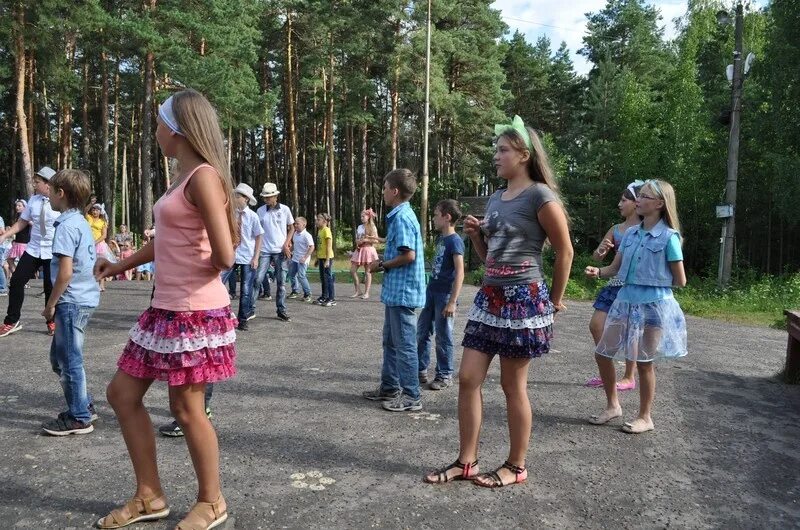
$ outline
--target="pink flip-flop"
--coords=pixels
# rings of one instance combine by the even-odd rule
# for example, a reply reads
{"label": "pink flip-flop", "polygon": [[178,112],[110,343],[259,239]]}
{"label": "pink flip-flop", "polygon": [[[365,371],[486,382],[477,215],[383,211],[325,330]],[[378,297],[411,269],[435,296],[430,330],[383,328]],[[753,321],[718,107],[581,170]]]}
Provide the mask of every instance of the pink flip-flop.
{"label": "pink flip-flop", "polygon": [[594,388],[603,386],[602,378],[598,377],[594,377],[590,379],[585,383],[585,387],[590,387]]}
{"label": "pink flip-flop", "polygon": [[625,391],[634,390],[636,387],[636,383],[637,382],[633,381],[629,383],[617,383],[616,386],[618,391]]}

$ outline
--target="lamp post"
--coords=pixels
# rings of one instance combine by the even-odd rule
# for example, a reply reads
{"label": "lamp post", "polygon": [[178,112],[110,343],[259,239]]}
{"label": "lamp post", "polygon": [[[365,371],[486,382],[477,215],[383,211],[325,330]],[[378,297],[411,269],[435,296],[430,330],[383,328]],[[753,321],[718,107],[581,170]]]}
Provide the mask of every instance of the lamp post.
{"label": "lamp post", "polygon": [[[735,24],[735,47],[733,57],[733,65],[730,128],[727,165],[727,175],[725,193],[725,204],[718,209],[718,216],[724,219],[722,229],[720,259],[718,274],[718,284],[722,289],[730,283],[735,241],[735,211],[737,188],[739,143],[741,118],[741,108],[744,74],[742,55],[743,41],[743,7],[741,2],[736,5]],[[723,22],[728,21],[727,13],[718,13],[718,21]]]}

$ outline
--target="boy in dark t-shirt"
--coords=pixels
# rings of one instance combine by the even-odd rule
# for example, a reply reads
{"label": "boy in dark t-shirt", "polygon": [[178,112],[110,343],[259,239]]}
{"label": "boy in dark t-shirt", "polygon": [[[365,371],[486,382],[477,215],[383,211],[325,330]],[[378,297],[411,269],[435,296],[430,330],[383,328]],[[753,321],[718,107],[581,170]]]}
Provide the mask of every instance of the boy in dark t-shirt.
{"label": "boy in dark t-shirt", "polygon": [[431,337],[435,331],[436,365],[435,377],[429,387],[433,390],[440,390],[451,385],[454,368],[454,354],[453,339],[454,315],[464,276],[464,243],[455,230],[454,226],[462,214],[456,201],[449,199],[438,202],[434,210],[434,224],[441,234],[437,240],[431,273],[431,278],[426,291],[426,302],[417,322],[417,336],[420,383],[428,383],[428,368],[430,361],[430,349]]}

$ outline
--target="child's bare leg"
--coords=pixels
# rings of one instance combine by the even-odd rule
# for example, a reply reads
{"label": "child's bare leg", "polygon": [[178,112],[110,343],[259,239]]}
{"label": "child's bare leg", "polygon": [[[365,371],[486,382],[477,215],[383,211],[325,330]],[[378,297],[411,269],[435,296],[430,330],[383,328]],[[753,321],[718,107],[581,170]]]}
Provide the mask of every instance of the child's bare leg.
{"label": "child's bare leg", "polygon": [[350,298],[354,298],[360,295],[360,283],[358,275],[358,270],[359,264],[352,261],[350,271],[352,279],[353,279],[354,293]]}
{"label": "child's bare leg", "polygon": [[198,482],[198,502],[214,502],[218,500],[221,493],[219,473],[219,449],[216,433],[205,412],[205,383],[169,387],[170,403],[171,412],[183,430]]}
{"label": "child's bare leg", "polygon": [[[459,372],[459,384],[458,407],[460,446],[458,460],[463,464],[470,464],[476,461],[478,456],[478,444],[482,418],[482,397],[481,388],[487,372],[492,357],[473,349],[465,348],[463,354]],[[462,473],[462,469],[454,468],[447,472],[449,479]],[[426,478],[434,483],[437,479],[437,473],[429,473]]]}
{"label": "child's bare leg", "polygon": [[365,273],[365,284],[364,293],[361,298],[369,299],[372,280],[372,274],[369,269],[369,265],[364,265]]}
{"label": "child's bare leg", "polygon": [[607,400],[606,408],[600,414],[592,416],[589,421],[594,424],[600,425],[620,416],[622,412],[618,397],[616,385],[616,374],[613,359],[597,354],[596,353],[595,357]]}
{"label": "child's bare leg", "polygon": [[161,486],[157,467],[155,437],[150,417],[143,404],[143,397],[153,380],[136,378],[121,371],[117,371],[107,389],[107,398],[109,403],[115,411],[132,463],[136,479],[136,490],[135,497],[148,498],[161,492]]}

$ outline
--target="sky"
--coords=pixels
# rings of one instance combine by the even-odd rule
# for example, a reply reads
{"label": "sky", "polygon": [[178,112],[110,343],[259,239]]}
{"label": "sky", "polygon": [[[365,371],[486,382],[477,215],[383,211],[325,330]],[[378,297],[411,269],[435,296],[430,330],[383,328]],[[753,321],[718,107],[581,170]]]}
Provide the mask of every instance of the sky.
{"label": "sky", "polygon": [[[549,36],[553,50],[557,49],[562,41],[566,42],[571,53],[576,71],[580,74],[588,73],[590,66],[584,58],[577,53],[581,47],[586,23],[585,13],[600,11],[606,5],[606,0],[495,0],[493,8],[501,10],[504,22],[509,26],[510,35],[517,29],[524,34],[528,42],[533,43],[541,36]],[[664,30],[665,39],[673,39],[676,33],[673,20],[686,13],[687,0],[654,0],[647,3],[659,7],[662,17],[660,23]],[[757,6],[766,4],[767,0],[751,2]]]}

